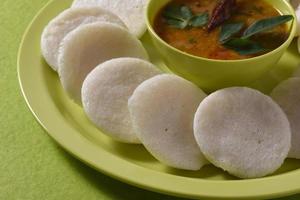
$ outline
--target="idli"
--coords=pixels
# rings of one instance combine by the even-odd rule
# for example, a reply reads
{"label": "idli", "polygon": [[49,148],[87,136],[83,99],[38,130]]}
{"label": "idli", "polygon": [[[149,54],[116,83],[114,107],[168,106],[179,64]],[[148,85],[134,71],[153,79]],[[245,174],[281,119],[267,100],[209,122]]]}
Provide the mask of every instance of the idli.
{"label": "idli", "polygon": [[148,0],[74,0],[72,7],[93,6],[98,6],[103,8],[109,10],[119,16],[125,23],[129,29],[131,33],[135,35],[140,38],[143,35],[147,28],[146,26],[145,13],[146,6],[148,2]]}
{"label": "idli", "polygon": [[127,143],[140,143],[132,127],[128,106],[128,100],[138,85],[147,79],[148,79],[161,73],[156,67],[149,62],[134,58],[116,58],[103,63],[98,66],[88,75],[83,84],[82,89],[82,101],[83,107],[89,119],[99,128],[104,131],[105,134],[114,138],[119,141]]}
{"label": "idli", "polygon": [[220,90],[210,95],[202,101],[195,115],[194,124],[194,132],[196,140],[203,153],[210,162],[233,175],[242,178],[252,178],[261,177],[272,173],[280,167],[283,163],[288,154],[291,144],[291,133],[288,119],[280,107],[269,97],[253,89],[234,87]]}
{"label": "idli", "polygon": [[41,47],[42,53],[46,61],[51,67],[53,70],[57,71],[58,65],[58,60],[59,46],[64,37],[70,32],[75,29],[79,26],[90,23],[97,22],[107,22],[114,23],[123,27],[126,27],[122,20],[114,14],[109,11],[102,9],[99,7],[91,7],[87,8],[81,7],[83,8],[74,8],[68,9],[61,13],[48,24],[44,30],[42,34],[41,41]]}
{"label": "idli", "polygon": [[61,44],[59,58],[59,75],[63,87],[70,97],[76,102],[80,104],[81,102],[81,90],[82,84],[88,73],[94,69],[98,65],[110,59],[122,57],[132,57],[144,59],[149,59],[146,51],[139,40],[125,29],[117,25],[109,23],[101,22],[97,23],[82,25],[67,35]]}
{"label": "idli", "polygon": [[283,82],[276,87],[271,94],[271,97],[279,104],[286,114],[289,120],[291,128],[292,134],[291,148],[289,153],[289,157],[291,158],[295,158],[300,159],[300,78],[292,78]]}
{"label": "idli", "polygon": [[189,81],[174,75],[169,75],[165,74],[156,76],[144,82],[135,90],[128,103],[132,122],[138,137],[147,150],[157,159],[161,162],[171,167],[188,170],[198,170],[207,162],[196,143],[193,133],[193,120],[194,114],[199,104],[206,96],[204,92]]}

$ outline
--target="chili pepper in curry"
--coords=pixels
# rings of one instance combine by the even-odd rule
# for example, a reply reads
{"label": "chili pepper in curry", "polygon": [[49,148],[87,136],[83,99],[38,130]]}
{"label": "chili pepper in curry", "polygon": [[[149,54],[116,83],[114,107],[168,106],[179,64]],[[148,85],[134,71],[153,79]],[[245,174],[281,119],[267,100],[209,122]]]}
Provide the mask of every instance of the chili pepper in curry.
{"label": "chili pepper in curry", "polygon": [[212,31],[215,28],[222,24],[231,17],[232,13],[236,10],[237,6],[237,4],[236,0],[220,0],[214,9],[210,20],[208,24],[207,29],[208,31]]}

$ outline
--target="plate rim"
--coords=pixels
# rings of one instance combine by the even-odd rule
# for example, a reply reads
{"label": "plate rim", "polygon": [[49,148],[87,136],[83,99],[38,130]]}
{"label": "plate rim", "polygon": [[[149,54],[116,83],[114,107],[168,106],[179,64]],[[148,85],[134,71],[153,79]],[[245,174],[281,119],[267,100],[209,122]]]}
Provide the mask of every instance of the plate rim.
{"label": "plate rim", "polygon": [[[55,104],[48,99],[49,106],[53,108],[54,110],[46,111],[42,108],[47,101],[48,94],[44,90],[45,94],[38,96],[46,101],[36,101],[34,92],[28,86],[33,85],[33,80],[29,80],[28,76],[25,75],[27,70],[24,71],[24,66],[27,66],[26,56],[30,51],[23,52],[32,32],[37,25],[40,18],[48,8],[58,5],[63,2],[71,2],[71,0],[50,0],[35,16],[27,27],[20,43],[17,60],[17,68],[18,80],[22,94],[28,107],[41,126],[46,130],[47,134],[65,150],[81,161],[93,168],[113,178],[137,187],[152,191],[174,196],[192,198],[223,199],[244,199],[280,197],[288,195],[295,194],[300,192],[300,184],[298,183],[300,178],[300,169],[279,175],[256,179],[244,180],[228,180],[224,181],[218,180],[209,180],[184,177],[168,174],[139,166],[123,159],[99,147],[85,138],[78,137],[78,131],[69,124],[63,123],[65,121],[59,121],[64,118],[58,115],[55,111]],[[73,134],[77,136],[67,140],[60,133],[62,127],[69,134]],[[42,90],[41,85],[36,84],[37,90],[34,91]],[[98,158],[92,156],[97,150]],[[57,117],[49,119],[49,113],[51,117]]]}

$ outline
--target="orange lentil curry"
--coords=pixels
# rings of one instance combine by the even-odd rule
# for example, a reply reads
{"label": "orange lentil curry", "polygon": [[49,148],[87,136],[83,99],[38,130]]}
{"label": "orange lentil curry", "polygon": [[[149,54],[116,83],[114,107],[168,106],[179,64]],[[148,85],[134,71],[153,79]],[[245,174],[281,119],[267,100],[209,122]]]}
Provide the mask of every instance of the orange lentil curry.
{"label": "orange lentil curry", "polygon": [[[193,27],[182,29],[175,28],[169,25],[163,15],[164,7],[155,18],[154,27],[157,34],[166,42],[172,46],[180,50],[193,55],[212,59],[229,60],[233,60],[249,58],[264,54],[275,49],[284,43],[288,37],[288,29],[286,24],[279,25],[270,30],[262,32],[252,37],[253,41],[260,43],[260,45],[266,49],[266,51],[249,55],[242,55],[231,49],[224,47],[219,41],[219,37],[221,30],[220,26],[210,31],[208,31],[206,26],[200,27]],[[244,30],[256,21],[270,17],[274,17],[282,15],[271,5],[263,0],[236,0],[236,9],[224,23],[229,23],[242,22],[245,24],[243,30]],[[219,1],[220,0],[174,0],[165,6],[183,5],[189,7],[193,13],[207,13],[210,19],[213,13],[213,12]]]}

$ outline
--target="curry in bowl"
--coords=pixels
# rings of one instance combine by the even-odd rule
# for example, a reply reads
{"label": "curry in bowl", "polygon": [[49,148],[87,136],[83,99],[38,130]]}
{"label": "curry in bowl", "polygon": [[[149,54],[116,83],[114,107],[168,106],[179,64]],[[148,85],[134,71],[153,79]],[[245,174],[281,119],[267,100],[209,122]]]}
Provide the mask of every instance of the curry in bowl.
{"label": "curry in bowl", "polygon": [[182,51],[192,55],[211,59],[226,60],[235,60],[251,58],[267,53],[279,47],[286,41],[289,36],[289,30],[286,22],[293,20],[293,15],[283,15],[269,3],[263,0],[173,0],[163,7],[157,15],[154,22],[154,30],[162,39],[170,45]]}

